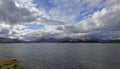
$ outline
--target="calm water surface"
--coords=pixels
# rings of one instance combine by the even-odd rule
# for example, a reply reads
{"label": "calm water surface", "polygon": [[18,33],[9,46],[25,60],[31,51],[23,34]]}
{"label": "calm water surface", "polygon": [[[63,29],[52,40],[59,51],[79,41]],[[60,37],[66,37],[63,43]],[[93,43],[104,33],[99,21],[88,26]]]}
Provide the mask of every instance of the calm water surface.
{"label": "calm water surface", "polygon": [[60,43],[28,43],[30,44],[24,43],[19,43],[15,44],[0,44],[0,59],[14,59],[14,58],[19,60],[20,61],[21,69],[120,69],[120,44],[115,44],[109,43],[111,44],[104,43],[106,44],[94,43]]}

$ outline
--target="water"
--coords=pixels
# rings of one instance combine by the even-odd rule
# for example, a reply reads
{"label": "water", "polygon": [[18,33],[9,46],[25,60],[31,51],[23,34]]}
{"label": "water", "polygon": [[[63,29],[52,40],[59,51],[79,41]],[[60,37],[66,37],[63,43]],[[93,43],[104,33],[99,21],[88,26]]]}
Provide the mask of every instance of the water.
{"label": "water", "polygon": [[21,43],[18,43],[14,44],[0,44],[0,59],[14,59],[14,58],[19,60],[20,61],[21,69],[120,69],[120,44],[115,44],[109,43],[111,44],[104,43],[106,44],[98,43],[64,43],[31,43],[29,44],[25,43],[19,44]]}

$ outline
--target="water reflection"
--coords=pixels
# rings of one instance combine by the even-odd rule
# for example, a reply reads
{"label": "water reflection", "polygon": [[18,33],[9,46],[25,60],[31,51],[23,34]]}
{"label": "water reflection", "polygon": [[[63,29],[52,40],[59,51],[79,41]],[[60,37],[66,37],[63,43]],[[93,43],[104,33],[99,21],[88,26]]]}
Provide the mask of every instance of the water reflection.
{"label": "water reflection", "polygon": [[79,44],[81,43],[70,44],[66,44],[48,43],[41,43],[37,44],[33,43],[35,44],[0,44],[0,59],[14,59],[12,58],[19,59],[21,61],[20,63],[22,67],[22,69],[56,69],[120,69],[120,53],[120,44],[97,44],[99,43],[93,44],[89,44],[85,43]]}

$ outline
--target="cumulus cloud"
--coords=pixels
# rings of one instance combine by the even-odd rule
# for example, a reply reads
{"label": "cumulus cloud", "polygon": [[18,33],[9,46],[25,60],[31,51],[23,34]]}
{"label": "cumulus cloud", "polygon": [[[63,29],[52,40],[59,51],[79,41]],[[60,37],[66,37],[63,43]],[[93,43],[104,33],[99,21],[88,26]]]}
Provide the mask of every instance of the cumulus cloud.
{"label": "cumulus cloud", "polygon": [[28,23],[37,22],[38,23],[49,24],[53,25],[51,24],[61,24],[64,22],[60,22],[55,20],[48,19],[46,16],[46,18],[41,15],[46,14],[41,10],[43,9],[39,9],[34,6],[36,5],[32,3],[32,0],[23,0],[25,1],[21,0],[0,0],[0,7],[1,5],[0,10],[0,20],[1,22],[13,25],[15,24],[19,24],[22,23],[20,24]]}
{"label": "cumulus cloud", "polygon": [[[120,33],[120,9],[120,1],[118,0],[95,0],[93,3],[93,0],[50,0],[45,0],[44,2],[37,0],[0,0],[0,37],[4,37],[6,36],[10,38],[16,38],[20,39],[29,40],[35,39],[43,37],[64,38],[64,37],[79,38],[86,38],[94,36],[94,37],[99,38],[118,38],[120,37],[119,33]],[[29,27],[25,26],[25,23],[29,24],[33,23],[40,24],[45,26],[45,28],[41,30],[42,29],[36,30],[30,29]],[[37,1],[39,3],[37,3],[33,1]],[[41,5],[39,5],[41,3],[45,3]]]}
{"label": "cumulus cloud", "polygon": [[[76,36],[80,37],[79,38],[81,37],[79,35],[81,34],[85,34],[81,36],[86,37],[86,35],[90,37],[90,36],[94,35],[95,37],[95,35],[102,38],[102,37],[106,38],[110,37],[108,38],[113,38],[115,35],[117,39],[118,38],[120,37],[119,33],[120,31],[119,32],[120,28],[120,21],[119,23],[120,19],[120,11],[119,13],[120,9],[120,5],[115,5],[111,7],[104,8],[101,10],[93,13],[92,15],[85,19],[77,23],[68,25],[60,26],[59,26],[55,29],[60,30],[64,32],[65,35],[65,33],[69,34],[80,34]],[[114,35],[113,33],[114,31]]]}
{"label": "cumulus cloud", "polygon": [[76,26],[80,26],[79,27],[83,29],[81,30],[87,31],[102,30],[113,30],[111,29],[115,30],[120,29],[120,21],[119,23],[120,17],[120,11],[119,13],[120,9],[120,5],[117,5],[112,7],[106,8],[104,8],[100,11],[95,12],[92,16],[84,20],[79,22],[79,23],[76,24]]}

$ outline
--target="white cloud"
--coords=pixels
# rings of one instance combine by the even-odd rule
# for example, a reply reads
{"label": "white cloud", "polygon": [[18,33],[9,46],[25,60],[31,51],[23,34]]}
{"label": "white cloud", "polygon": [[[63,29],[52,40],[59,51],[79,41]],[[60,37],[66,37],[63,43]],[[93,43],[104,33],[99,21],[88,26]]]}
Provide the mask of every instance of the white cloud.
{"label": "white cloud", "polygon": [[[58,38],[69,37],[80,38],[89,36],[90,37],[94,35],[94,36],[98,36],[102,38],[104,36],[106,36],[110,38],[119,38],[120,22],[120,1],[118,0],[94,0],[96,1],[90,0],[50,0],[51,3],[55,5],[55,6],[48,10],[50,11],[46,12],[44,8],[36,8],[36,4],[31,1],[33,0],[0,0],[0,37],[4,37],[17,38],[21,39],[30,40],[39,38],[44,37],[53,37]],[[24,25],[26,23],[34,23],[41,24],[45,26],[45,29],[41,30],[34,30],[30,29]],[[79,18],[78,21],[76,21],[78,17]],[[97,10],[93,9],[96,8],[97,8]],[[116,36],[117,37],[112,37],[112,36]],[[9,26],[12,25],[14,26]],[[115,34],[112,34],[113,33]]]}
{"label": "white cloud", "polygon": [[[104,8],[100,11],[95,12],[94,14],[86,19],[83,20],[78,23],[72,24],[73,25],[64,26],[64,29],[63,27],[59,28],[64,31],[64,33],[68,32],[69,35],[69,33],[73,34],[74,33],[79,34],[83,33],[85,34],[81,36],[86,37],[86,35],[90,37],[94,37],[92,36],[93,34],[95,38],[97,35],[99,38],[99,35],[102,39],[102,37],[106,38],[110,37],[108,38],[113,38],[115,35],[117,39],[118,38],[120,37],[119,33],[120,31],[119,32],[120,28],[120,11],[119,13],[120,9],[120,5],[116,5],[108,8]],[[113,33],[114,31],[114,35]],[[97,33],[98,32],[100,33]]]}
{"label": "white cloud", "polygon": [[117,5],[112,7],[106,8],[104,8],[100,11],[95,12],[92,16],[82,21],[79,22],[81,23],[77,23],[77,26],[81,26],[79,27],[83,29],[82,30],[86,31],[85,30],[87,31],[92,30],[90,31],[99,30],[108,30],[115,29],[113,30],[118,29],[120,29],[119,26],[120,28],[120,21],[119,23],[120,17],[120,11],[119,13],[120,9],[120,5]]}

